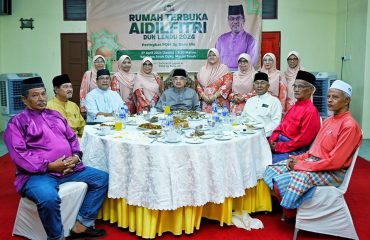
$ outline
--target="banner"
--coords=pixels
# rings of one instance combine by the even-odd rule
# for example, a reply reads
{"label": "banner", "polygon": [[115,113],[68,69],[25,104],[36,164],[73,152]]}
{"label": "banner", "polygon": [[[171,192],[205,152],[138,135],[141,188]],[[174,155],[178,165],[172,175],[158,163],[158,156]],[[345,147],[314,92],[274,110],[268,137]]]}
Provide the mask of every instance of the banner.
{"label": "banner", "polygon": [[135,1],[121,0],[87,0],[87,22],[89,63],[90,67],[92,57],[96,54],[104,55],[107,59],[108,68],[113,71],[117,70],[116,62],[122,54],[129,55],[133,61],[132,69],[133,73],[139,71],[142,59],[147,56],[152,57],[154,61],[154,71],[159,72],[169,72],[174,68],[181,67],[190,72],[197,72],[206,61],[207,51],[214,46],[220,51],[221,61],[227,65],[233,70],[237,69],[237,59],[240,53],[246,52],[251,55],[255,66],[259,57],[260,48],[262,0],[163,0],[139,0]]}

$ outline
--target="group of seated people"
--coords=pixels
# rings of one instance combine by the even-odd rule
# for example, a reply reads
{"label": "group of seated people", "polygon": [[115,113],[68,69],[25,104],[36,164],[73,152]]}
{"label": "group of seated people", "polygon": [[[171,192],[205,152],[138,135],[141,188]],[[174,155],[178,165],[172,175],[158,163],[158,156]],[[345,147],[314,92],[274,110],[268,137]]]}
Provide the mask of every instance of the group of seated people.
{"label": "group of seated people", "polygon": [[[334,113],[321,124],[320,116],[311,99],[314,92],[315,76],[308,72],[298,70],[292,85],[294,104],[285,110],[280,97],[271,92],[271,86],[275,84],[268,73],[262,71],[253,74],[253,91],[246,94],[240,94],[242,87],[231,94],[227,87],[234,83],[236,87],[241,85],[242,71],[233,74],[229,73],[227,67],[219,62],[217,50],[212,48],[208,54],[208,61],[198,74],[196,90],[185,85],[189,80],[188,73],[183,69],[174,69],[170,75],[173,86],[160,94],[160,79],[152,73],[153,61],[149,58],[144,58],[140,74],[132,75],[124,71],[131,67],[131,59],[127,56],[120,57],[121,70],[114,75],[112,81],[109,71],[103,67],[105,59],[101,56],[95,58],[95,71],[85,74],[83,85],[90,91],[81,88],[81,92],[86,93],[81,102],[82,106],[81,111],[87,111],[87,121],[93,121],[98,115],[109,116],[126,104],[131,113],[149,110],[151,101],[155,101],[157,109],[161,110],[168,105],[174,110],[183,109],[209,112],[212,103],[216,101],[233,109],[233,105],[243,103],[242,111],[238,112],[250,120],[263,124],[273,157],[273,165],[267,166],[264,176],[264,182],[275,192],[285,209],[296,209],[303,201],[313,196],[313,186],[331,185],[336,186],[340,185],[351,162],[351,157],[361,142],[362,136],[361,129],[349,111],[352,92],[351,86],[343,81],[337,80],[331,85],[328,95],[328,109]],[[102,237],[107,233],[93,227],[96,216],[107,194],[108,176],[105,172],[85,166],[81,160],[83,155],[80,149],[77,135],[81,136],[85,122],[77,105],[69,101],[73,92],[71,81],[65,74],[53,78],[55,97],[47,103],[46,91],[41,77],[25,79],[22,84],[22,100],[26,106],[25,110],[10,119],[4,134],[4,139],[10,155],[17,167],[15,185],[18,192],[36,203],[41,220],[49,239],[64,239],[60,211],[60,199],[58,195],[58,186],[64,182],[79,181],[88,183],[88,191],[79,212],[75,225],[70,232],[70,239]],[[250,58],[246,53],[239,57],[240,70],[247,66],[251,69]],[[266,65],[273,56],[267,55]],[[286,210],[288,217],[295,213]],[[131,86],[133,91],[125,89],[127,85]]]}
{"label": "group of seated people", "polygon": [[[195,84],[190,78],[188,73],[183,71],[179,76],[186,77],[174,84],[174,77],[173,73],[180,73],[173,71],[171,72],[168,79],[163,83],[160,76],[154,72],[153,63],[153,59],[149,57],[145,57],[142,61],[139,72],[136,74],[130,72],[132,64],[131,58],[127,55],[123,55],[119,58],[117,66],[117,72],[112,75],[110,83],[110,89],[118,93],[127,106],[131,114],[140,113],[144,111],[149,111],[151,106],[155,106],[161,100],[161,104],[156,107],[161,109],[167,99],[167,94],[161,99],[164,90],[164,85],[171,85],[181,92],[180,90],[186,91],[186,95],[190,94],[194,96],[187,87],[195,89],[201,106],[197,105],[196,99],[189,105],[180,107],[186,110],[198,110],[200,106],[202,111],[210,112],[212,103],[216,101],[219,106],[227,106],[230,112],[240,115],[243,111],[245,103],[251,97],[256,95],[253,85],[254,77],[256,73],[251,56],[245,53],[240,54],[238,61],[238,70],[232,73],[226,65],[221,63],[219,53],[216,48],[210,48],[207,54],[207,62],[199,71],[195,76]],[[288,69],[282,74],[276,67],[276,59],[274,53],[266,53],[263,57],[263,65],[259,71],[268,74],[269,84],[268,92],[273,96],[277,97],[281,104],[283,114],[289,110],[295,103],[293,84],[298,71],[302,69],[298,52],[292,51],[287,55]],[[80,105],[82,113],[88,112],[88,94],[96,88],[100,88],[98,79],[98,71],[104,69],[106,61],[103,55],[96,55],[93,59],[93,64],[91,70],[85,72],[81,83],[80,94]]]}

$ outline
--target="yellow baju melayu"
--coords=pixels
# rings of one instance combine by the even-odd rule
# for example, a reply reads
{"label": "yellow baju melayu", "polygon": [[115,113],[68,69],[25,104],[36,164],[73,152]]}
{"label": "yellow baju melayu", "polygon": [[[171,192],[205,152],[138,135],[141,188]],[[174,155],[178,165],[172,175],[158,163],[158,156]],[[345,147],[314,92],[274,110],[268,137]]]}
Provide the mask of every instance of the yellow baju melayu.
{"label": "yellow baju melayu", "polygon": [[65,117],[70,127],[71,127],[78,137],[81,137],[84,129],[85,123],[85,121],[80,112],[80,109],[77,104],[71,101],[63,102],[55,97],[47,102],[47,107],[50,109],[58,111],[61,115]]}

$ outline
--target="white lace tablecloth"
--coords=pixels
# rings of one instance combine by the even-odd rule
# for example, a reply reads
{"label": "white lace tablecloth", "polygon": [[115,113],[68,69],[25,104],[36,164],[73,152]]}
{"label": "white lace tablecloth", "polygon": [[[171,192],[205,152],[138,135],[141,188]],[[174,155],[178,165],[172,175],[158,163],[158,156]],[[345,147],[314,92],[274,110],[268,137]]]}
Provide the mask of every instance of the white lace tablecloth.
{"label": "white lace tablecloth", "polygon": [[191,144],[185,143],[185,136],[180,143],[171,143],[153,142],[133,126],[108,136],[99,136],[96,129],[92,126],[86,126],[81,143],[81,147],[83,151],[83,162],[87,165],[109,172],[109,185],[108,198],[125,198],[129,205],[141,206],[146,208],[158,210],[172,210],[186,206],[200,206],[209,202],[222,203],[226,197],[239,197],[245,195],[245,189],[256,186],[257,180],[261,178],[266,166],[272,162],[271,152],[263,131],[258,131],[254,134],[236,136],[232,139],[227,141],[218,141],[214,139],[210,139],[201,144]]}

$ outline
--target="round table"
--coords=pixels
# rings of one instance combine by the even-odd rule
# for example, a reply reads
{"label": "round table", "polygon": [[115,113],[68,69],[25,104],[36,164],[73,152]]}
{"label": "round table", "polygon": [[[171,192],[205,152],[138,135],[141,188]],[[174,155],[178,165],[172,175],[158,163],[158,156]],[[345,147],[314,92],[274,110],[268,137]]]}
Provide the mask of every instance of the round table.
{"label": "round table", "polygon": [[[253,208],[248,211],[271,211],[271,202],[268,189],[260,179],[267,165],[271,164],[271,152],[263,130],[257,130],[252,134],[242,134],[235,131],[228,132],[232,139],[221,141],[214,138],[204,140],[202,144],[191,144],[186,142],[187,137],[182,136],[179,143],[167,143],[158,139],[149,138],[142,130],[138,130],[136,126],[128,126],[120,131],[115,131],[106,136],[99,136],[99,130],[94,126],[86,126],[81,143],[81,147],[83,151],[83,162],[87,165],[109,172],[109,182],[108,199],[106,205],[103,209],[107,216],[102,218],[108,219],[119,222],[115,213],[112,220],[112,208],[114,213],[118,204],[144,209],[148,212],[183,212],[187,208],[195,209],[190,215],[198,215],[199,220],[191,221],[190,233],[194,228],[199,228],[201,218],[207,210],[199,212],[199,208],[209,205],[225,207],[226,199],[242,199],[248,190],[255,191],[255,195],[250,198],[261,198],[255,188],[259,183],[263,196],[269,199],[261,199],[267,203],[260,209]],[[156,229],[147,234],[137,232],[135,227],[136,233],[145,238],[153,238],[156,233],[161,234],[161,230]],[[234,206],[225,214],[230,217],[225,219],[209,216],[211,218],[217,218],[222,223],[231,224],[231,212]],[[201,121],[190,121],[190,127],[206,123]],[[126,223],[121,226],[130,228],[129,215]],[[163,230],[180,234],[171,228]],[[209,215],[214,215],[211,209]]]}

